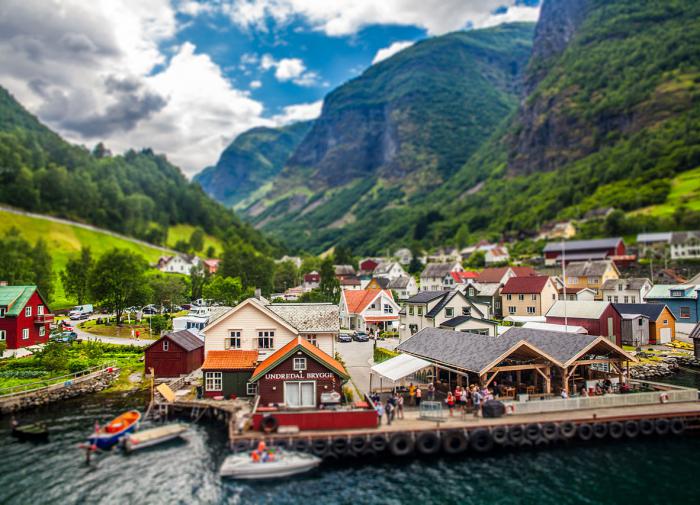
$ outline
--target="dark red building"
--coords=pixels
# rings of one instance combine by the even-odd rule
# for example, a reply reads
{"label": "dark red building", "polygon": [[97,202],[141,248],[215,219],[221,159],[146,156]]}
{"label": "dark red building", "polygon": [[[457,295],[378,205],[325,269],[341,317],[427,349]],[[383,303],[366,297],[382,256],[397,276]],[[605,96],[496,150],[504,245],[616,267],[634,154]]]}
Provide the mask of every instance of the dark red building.
{"label": "dark red building", "polygon": [[201,366],[204,361],[204,342],[195,335],[185,330],[165,334],[145,349],[145,368],[147,372],[153,367],[155,377],[175,377],[192,372]]}
{"label": "dark red building", "polygon": [[614,257],[624,257],[626,254],[626,248],[623,239],[619,237],[603,239],[549,242],[545,246],[543,250],[545,260],[545,264],[550,265],[560,263],[564,257],[566,262],[611,259]]}
{"label": "dark red building", "polygon": [[50,334],[50,326],[54,316],[50,313],[48,305],[35,286],[0,286],[0,341],[5,341],[7,349],[16,349],[48,342]]}
{"label": "dark red building", "polygon": [[611,302],[597,301],[570,301],[558,300],[546,314],[546,322],[550,324],[581,326],[587,329],[589,335],[603,336],[609,338],[619,346],[621,346],[622,327],[622,318]]}

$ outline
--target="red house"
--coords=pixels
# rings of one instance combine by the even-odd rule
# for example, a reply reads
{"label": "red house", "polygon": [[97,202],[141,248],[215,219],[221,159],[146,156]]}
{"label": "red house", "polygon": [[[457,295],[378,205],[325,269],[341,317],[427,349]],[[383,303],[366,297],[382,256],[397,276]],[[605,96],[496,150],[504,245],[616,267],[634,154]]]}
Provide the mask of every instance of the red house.
{"label": "red house", "polygon": [[625,256],[626,252],[626,248],[623,239],[619,237],[601,239],[569,241],[563,242],[548,242],[545,246],[543,250],[546,265],[553,265],[561,262],[564,257],[565,262],[609,259]]}
{"label": "red house", "polygon": [[359,263],[359,267],[360,271],[368,273],[372,273],[375,269],[378,266],[379,262],[371,258],[367,258]]}
{"label": "red house", "polygon": [[607,337],[621,347],[622,325],[622,318],[611,302],[597,301],[570,301],[558,300],[549,310],[546,315],[546,322],[550,324],[581,326],[587,329],[589,335],[594,335]]}
{"label": "red house", "polygon": [[50,314],[48,305],[35,286],[0,286],[0,341],[5,341],[7,349],[16,349],[49,342],[50,326],[54,316]]}
{"label": "red house", "polygon": [[183,330],[165,334],[145,349],[145,368],[147,372],[153,367],[155,377],[175,377],[192,372],[201,366],[204,361],[204,341],[187,330]]}

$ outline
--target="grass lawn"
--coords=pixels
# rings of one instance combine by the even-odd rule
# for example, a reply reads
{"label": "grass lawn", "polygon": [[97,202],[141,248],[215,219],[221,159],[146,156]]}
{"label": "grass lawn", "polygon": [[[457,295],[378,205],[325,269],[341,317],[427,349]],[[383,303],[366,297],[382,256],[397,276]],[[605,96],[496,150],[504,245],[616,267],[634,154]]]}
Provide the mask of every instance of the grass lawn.
{"label": "grass lawn", "polygon": [[[192,233],[196,228],[194,226],[185,224],[179,224],[174,226],[170,226],[168,229],[167,245],[172,248],[179,240],[189,241]],[[216,252],[216,256],[220,255],[223,248],[222,242],[219,239],[205,233],[204,246],[202,252],[199,254],[203,255],[210,246],[213,246]]]}
{"label": "grass lawn", "polygon": [[128,249],[141,255],[148,261],[154,264],[162,253],[158,247],[148,247],[125,238],[115,237],[106,233],[84,229],[79,227],[43,219],[15,214],[0,210],[0,234],[13,227],[20,229],[20,234],[27,240],[33,244],[41,237],[46,241],[53,260],[53,269],[56,275],[54,282],[54,291],[50,307],[55,310],[72,306],[73,302],[66,298],[60,278],[60,274],[70,257],[77,254],[82,246],[90,247],[95,258],[114,248]]}
{"label": "grass lawn", "polygon": [[689,210],[700,211],[700,166],[698,168],[684,172],[680,174],[672,180],[671,190],[665,203],[652,206],[637,210],[633,213],[640,213],[660,217],[672,215],[676,208],[685,205]]}
{"label": "grass lawn", "polygon": [[111,337],[130,338],[132,329],[140,332],[140,338],[153,340],[159,336],[155,331],[153,335],[149,335],[149,327],[147,319],[137,324],[134,320],[131,324],[125,323],[120,326],[113,324],[106,325],[104,324],[97,324],[95,320],[90,320],[81,323],[77,326],[81,329],[95,335]]}

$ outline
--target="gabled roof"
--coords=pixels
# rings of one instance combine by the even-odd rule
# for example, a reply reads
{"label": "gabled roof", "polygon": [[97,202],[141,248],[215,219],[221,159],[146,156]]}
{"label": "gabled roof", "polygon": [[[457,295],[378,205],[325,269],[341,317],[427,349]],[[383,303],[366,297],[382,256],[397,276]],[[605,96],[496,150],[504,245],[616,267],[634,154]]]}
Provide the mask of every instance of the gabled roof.
{"label": "gabled roof", "polygon": [[[397,265],[397,262],[391,261],[383,262],[377,265],[373,272],[375,276],[380,275],[388,274],[395,265]],[[404,269],[401,267],[402,271]]]}
{"label": "gabled roof", "polygon": [[700,231],[687,231],[685,232],[673,232],[672,234],[671,243],[675,245],[679,244],[683,244],[688,241],[696,241],[700,240]]}
{"label": "gabled roof", "polygon": [[557,300],[547,313],[545,317],[562,317],[586,319],[600,319],[604,312],[611,304],[610,302],[600,301],[571,301]]}
{"label": "gabled roof", "polygon": [[665,242],[670,242],[672,236],[672,232],[659,232],[657,233],[641,233],[637,235],[637,243],[642,243]]}
{"label": "gabled roof", "polygon": [[386,277],[374,277],[369,281],[375,283],[382,289],[387,289],[389,285],[390,281],[390,279]]}
{"label": "gabled roof", "polygon": [[189,331],[187,330],[179,330],[181,331],[170,332],[166,333],[152,344],[147,347],[150,348],[159,343],[164,338],[168,338],[188,352],[204,346],[204,341]]}
{"label": "gabled roof", "polygon": [[258,350],[231,350],[217,351],[211,350],[207,354],[201,369],[208,370],[247,370],[255,368],[258,360]]}
{"label": "gabled roof", "polygon": [[535,277],[513,277],[508,280],[501,291],[501,294],[541,294],[550,279],[548,276],[537,276]]}
{"label": "gabled roof", "polygon": [[[0,307],[6,307],[6,316],[18,316],[24,308],[37,288],[35,285],[27,285],[23,286],[0,286]],[[48,305],[39,292],[39,295],[44,305]]]}
{"label": "gabled roof", "polygon": [[454,328],[459,326],[471,320],[485,323],[493,326],[497,326],[498,322],[492,320],[472,317],[473,316],[465,316],[461,315],[445,321],[440,324],[441,327],[445,327]]}
{"label": "gabled roof", "polygon": [[389,298],[393,299],[391,291],[380,289],[365,289],[363,290],[344,290],[342,293],[349,313],[354,314],[359,314],[377,298],[381,293],[385,293]]}
{"label": "gabled roof", "polygon": [[455,266],[455,261],[450,263],[428,263],[423,271],[420,276],[422,278],[442,278],[449,274],[450,270],[451,272]]}
{"label": "gabled roof", "polygon": [[355,268],[351,265],[334,265],[335,273],[336,276],[341,275],[355,275]]}
{"label": "gabled roof", "polygon": [[[698,295],[698,290],[700,290],[700,286],[688,284],[666,285],[656,284],[652,288],[645,297],[646,300],[653,299],[697,299]],[[683,291],[683,296],[671,296],[671,291]]]}
{"label": "gabled roof", "polygon": [[268,308],[269,303],[255,298],[248,298],[236,306],[229,310],[224,314],[219,316],[216,320],[209,320],[203,331],[205,334],[213,328],[218,325],[229,317],[247,306],[252,306],[270,317],[286,328],[294,334],[298,334],[298,330],[286,320]]}
{"label": "gabled roof", "polygon": [[690,340],[691,339],[700,339],[700,322],[698,322],[691,331],[689,335]]}
{"label": "gabled roof", "polygon": [[544,252],[561,252],[563,250],[567,252],[584,251],[589,250],[614,248],[622,241],[622,237],[613,237],[611,238],[589,240],[584,240],[566,241],[562,249],[562,241],[552,242],[548,242],[543,249]]}
{"label": "gabled roof", "polygon": [[611,260],[602,260],[598,261],[590,261],[570,263],[566,266],[566,277],[586,277],[595,276],[600,277],[605,274],[606,271],[611,268],[617,271],[617,269]]}
{"label": "gabled roof", "polygon": [[499,267],[495,268],[486,268],[480,272],[476,280],[480,283],[499,283],[510,268],[511,267]]}
{"label": "gabled roof", "polygon": [[471,307],[479,313],[479,315],[483,316],[483,313],[469,300],[465,296],[460,290],[456,289],[448,292],[445,292],[445,296],[425,315],[428,318],[433,318],[437,316],[443,308],[447,306],[457,295],[465,299]]}
{"label": "gabled roof", "polygon": [[387,289],[404,289],[408,287],[410,283],[412,278],[409,276],[400,276],[393,279],[386,285]]}
{"label": "gabled roof", "polygon": [[688,280],[684,277],[680,275],[672,269],[667,268],[659,271],[658,275],[663,275],[671,279],[675,282],[679,284],[686,283],[686,282],[691,283],[695,283],[695,279],[699,277],[700,274],[697,275],[690,280]]}
{"label": "gabled roof", "polygon": [[463,271],[457,272],[451,271],[449,274],[454,280],[457,283],[463,283],[469,279],[475,279],[479,276],[477,272],[469,271]]}
{"label": "gabled roof", "polygon": [[647,278],[627,278],[625,279],[608,279],[603,283],[602,288],[604,290],[612,290],[617,288],[618,284],[622,284],[624,287],[624,289],[636,290],[640,290],[645,284],[651,285],[651,281]]}
{"label": "gabled roof", "polygon": [[319,363],[328,368],[344,379],[349,379],[349,375],[342,364],[303,338],[297,337],[275,352],[256,367],[250,380],[252,382],[257,381],[266,373],[297,352],[301,351]]}
{"label": "gabled roof", "polygon": [[421,291],[406,300],[406,303],[427,303],[442,297],[450,291],[444,290],[440,290],[438,291]]}
{"label": "gabled roof", "polygon": [[339,309],[336,304],[328,303],[281,303],[267,305],[267,308],[282,318],[298,330],[302,332],[339,332]]}

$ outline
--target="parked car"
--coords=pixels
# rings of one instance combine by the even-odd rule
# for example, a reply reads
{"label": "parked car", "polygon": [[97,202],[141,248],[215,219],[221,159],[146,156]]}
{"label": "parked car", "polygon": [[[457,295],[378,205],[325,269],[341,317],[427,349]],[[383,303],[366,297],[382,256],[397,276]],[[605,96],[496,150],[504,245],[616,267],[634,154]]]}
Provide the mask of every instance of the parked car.
{"label": "parked car", "polygon": [[340,333],[337,338],[338,342],[351,342],[353,341],[353,337],[350,334],[346,333]]}
{"label": "parked car", "polygon": [[353,339],[358,342],[367,342],[369,341],[369,337],[367,333],[362,331],[358,331],[353,335]]}
{"label": "parked car", "polygon": [[153,305],[147,305],[142,308],[142,313],[148,315],[154,315],[159,313],[158,309]]}
{"label": "parked car", "polygon": [[89,315],[93,313],[93,304],[84,304],[86,305],[81,305],[73,307],[69,313],[69,317],[71,320],[75,320],[88,319]]}
{"label": "parked car", "polygon": [[77,338],[77,333],[74,331],[61,331],[63,332],[58,332],[51,335],[51,340],[63,343],[69,343],[75,341]]}

